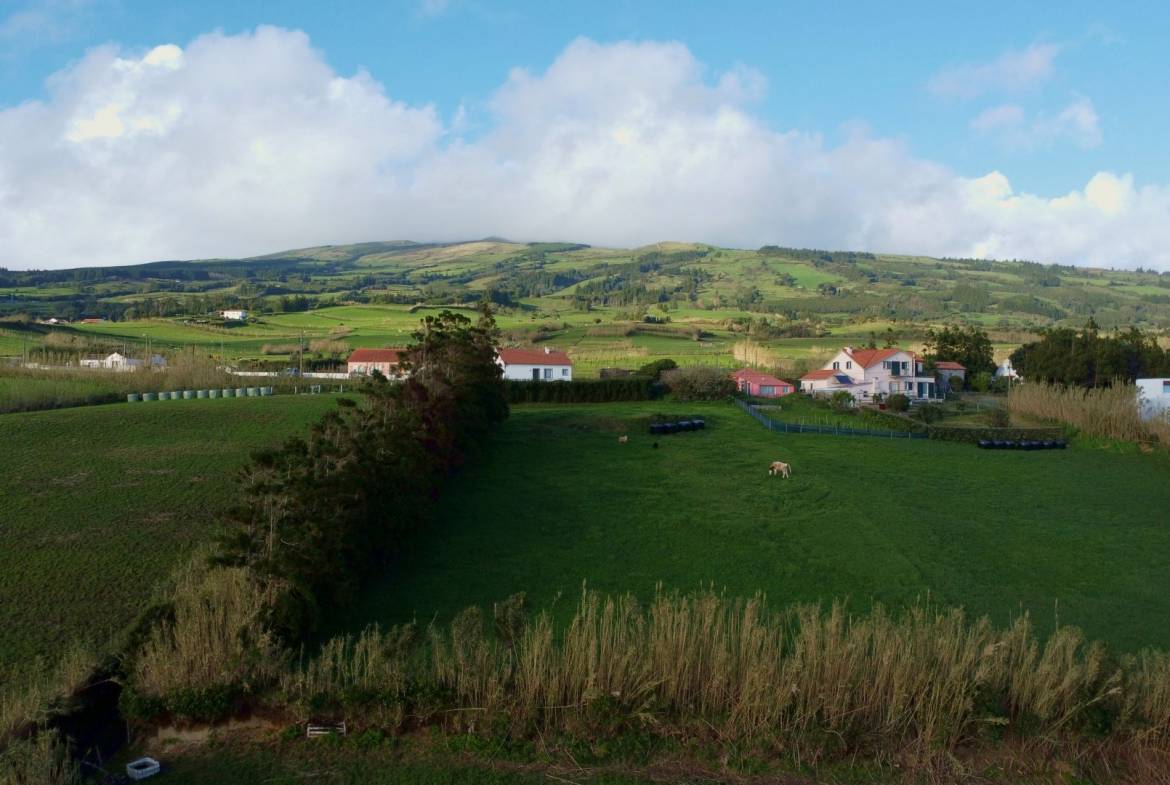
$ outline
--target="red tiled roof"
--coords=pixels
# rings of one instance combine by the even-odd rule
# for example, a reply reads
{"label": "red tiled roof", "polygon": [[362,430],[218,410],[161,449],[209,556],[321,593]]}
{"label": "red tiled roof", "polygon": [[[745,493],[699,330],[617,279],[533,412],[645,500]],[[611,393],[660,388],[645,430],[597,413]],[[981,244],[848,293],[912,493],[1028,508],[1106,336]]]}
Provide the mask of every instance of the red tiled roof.
{"label": "red tiled roof", "polygon": [[502,348],[496,353],[505,365],[538,365],[571,366],[572,362],[566,353],[557,350],[535,349]]}
{"label": "red tiled roof", "polygon": [[854,350],[848,354],[863,368],[868,368],[873,366],[904,350],[897,348],[889,348],[885,349],[872,349]]}
{"label": "red tiled roof", "polygon": [[352,363],[356,362],[371,363],[383,363],[398,364],[400,360],[400,354],[405,350],[397,349],[388,349],[358,348],[348,357],[348,362]]}
{"label": "red tiled roof", "polygon": [[801,377],[801,381],[812,381],[828,379],[837,375],[842,372],[835,370],[827,369],[813,370]]}
{"label": "red tiled roof", "polygon": [[951,361],[936,361],[935,368],[943,370],[966,370],[965,366],[964,366],[959,363]]}
{"label": "red tiled roof", "polygon": [[779,378],[749,368],[745,368],[731,374],[731,378],[737,381],[746,380],[758,384],[774,386],[786,386],[793,387],[791,383]]}

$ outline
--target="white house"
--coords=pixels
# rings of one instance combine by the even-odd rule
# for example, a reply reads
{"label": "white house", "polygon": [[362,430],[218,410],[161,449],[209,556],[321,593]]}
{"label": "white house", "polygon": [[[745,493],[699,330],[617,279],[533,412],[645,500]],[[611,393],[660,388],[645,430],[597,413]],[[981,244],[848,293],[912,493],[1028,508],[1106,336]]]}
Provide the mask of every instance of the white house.
{"label": "white house", "polygon": [[801,392],[825,395],[841,390],[848,392],[860,401],[872,400],[878,393],[884,396],[899,393],[916,400],[924,400],[936,397],[935,377],[925,374],[922,359],[913,352],[896,347],[883,349],[857,349],[845,347],[821,369],[802,376],[800,382]]}
{"label": "white house", "polygon": [[1017,381],[1022,379],[1015,370],[1012,365],[1010,358],[1005,358],[1002,362],[996,369],[994,374],[995,378],[1006,378],[1012,381]]}
{"label": "white house", "polygon": [[566,353],[545,347],[541,349],[518,349],[500,348],[497,353],[497,362],[502,366],[504,379],[536,381],[572,381],[572,362]]}
{"label": "white house", "polygon": [[[117,351],[103,358],[85,358],[80,360],[81,367],[119,371],[132,371],[142,368],[145,363],[141,359],[126,357]],[[151,368],[162,368],[166,366],[166,359],[159,355],[152,355],[150,359]]]}
{"label": "white house", "polygon": [[400,363],[401,349],[388,349],[358,348],[348,357],[347,368],[349,375],[370,375],[376,370],[386,377],[391,378],[398,375],[398,367]]}
{"label": "white house", "polygon": [[1136,379],[1136,385],[1141,416],[1144,421],[1159,418],[1170,420],[1170,378],[1151,378],[1149,379]]}
{"label": "white house", "polygon": [[248,317],[248,313],[246,310],[238,309],[233,310],[225,310],[221,311],[221,316],[224,320],[233,321],[245,321]]}

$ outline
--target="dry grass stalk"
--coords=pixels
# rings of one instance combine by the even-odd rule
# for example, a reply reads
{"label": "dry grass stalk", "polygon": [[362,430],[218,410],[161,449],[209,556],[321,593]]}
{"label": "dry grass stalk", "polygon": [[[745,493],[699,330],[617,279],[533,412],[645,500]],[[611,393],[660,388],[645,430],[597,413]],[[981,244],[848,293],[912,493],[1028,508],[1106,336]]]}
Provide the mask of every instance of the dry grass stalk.
{"label": "dry grass stalk", "polygon": [[175,593],[173,622],[157,626],[136,657],[132,667],[134,684],[146,694],[159,696],[179,690],[200,689],[229,684],[255,685],[277,678],[284,662],[278,643],[263,626],[263,616],[269,598],[265,590],[256,585],[242,568],[205,568],[193,565],[178,579]]}
{"label": "dry grass stalk", "polygon": [[1158,422],[1142,421],[1138,408],[1136,388],[1133,384],[1119,382],[1110,387],[1088,389],[1037,382],[1013,386],[1008,396],[1008,408],[1013,413],[1043,419],[1068,423],[1087,435],[1126,441],[1140,442],[1155,439],[1166,445],[1170,445],[1170,425]]}

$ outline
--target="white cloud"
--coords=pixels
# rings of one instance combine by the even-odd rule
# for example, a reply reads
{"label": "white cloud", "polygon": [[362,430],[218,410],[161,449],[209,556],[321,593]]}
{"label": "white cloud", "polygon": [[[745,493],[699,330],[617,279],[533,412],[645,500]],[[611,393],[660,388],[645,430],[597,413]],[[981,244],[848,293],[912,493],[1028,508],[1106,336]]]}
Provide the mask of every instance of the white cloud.
{"label": "white cloud", "polygon": [[451,0],[421,0],[418,7],[418,13],[422,16],[429,17],[433,17],[441,15],[447,11],[451,4]]}
{"label": "white cloud", "polygon": [[[302,33],[262,27],[248,36],[205,35],[182,48],[166,46],[135,56],[104,47],[52,78],[49,99],[0,110],[0,265],[51,267],[263,253],[297,246],[379,239],[458,240],[490,235],[629,246],[676,238],[754,248],[765,243],[953,255],[985,255],[1170,268],[1170,187],[1136,185],[1131,177],[1100,172],[1082,189],[1052,199],[1016,191],[1002,173],[966,180],[941,165],[914,157],[903,143],[858,130],[837,146],[815,133],[772,130],[746,108],[764,89],[762,77],[744,69],[711,76],[681,43],[573,43],[542,73],[514,70],[489,101],[492,119],[470,142],[443,124],[434,108],[397,103],[367,74],[336,75]],[[1052,117],[1074,129],[1091,128],[1086,112],[1076,109]]]}
{"label": "white cloud", "polygon": [[1018,92],[1032,88],[1048,80],[1053,72],[1055,59],[1061,49],[1060,45],[1049,43],[1036,43],[1022,50],[1007,51],[989,62],[962,64],[948,68],[935,75],[928,83],[927,88],[936,95],[970,99],[989,92]]}
{"label": "white cloud", "polygon": [[1013,104],[1004,104],[989,108],[975,117],[970,123],[970,127],[979,134],[995,136],[1009,148],[1028,150],[1066,140],[1086,149],[1099,146],[1103,139],[1098,115],[1092,101],[1085,96],[1078,96],[1055,114],[1041,113],[1030,119],[1020,106]]}
{"label": "white cloud", "polygon": [[1007,128],[1016,128],[1023,124],[1025,117],[1024,111],[1020,106],[1013,104],[1003,104],[988,109],[981,113],[972,120],[970,124],[973,130],[985,133],[1001,130]]}
{"label": "white cloud", "polygon": [[57,42],[66,38],[74,32],[82,18],[92,5],[91,0],[32,0],[0,19],[0,43],[14,51],[25,50],[46,42]]}

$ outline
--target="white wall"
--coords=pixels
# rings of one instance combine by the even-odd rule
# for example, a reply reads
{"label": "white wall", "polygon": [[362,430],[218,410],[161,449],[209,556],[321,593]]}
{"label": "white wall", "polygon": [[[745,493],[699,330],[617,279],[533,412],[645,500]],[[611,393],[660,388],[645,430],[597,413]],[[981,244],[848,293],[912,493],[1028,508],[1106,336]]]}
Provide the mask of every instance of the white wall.
{"label": "white wall", "polygon": [[[534,369],[540,369],[540,381],[572,381],[572,366],[533,365],[527,364],[502,364],[504,372],[504,378],[510,380],[531,381],[533,378],[532,374]],[[546,380],[544,372],[546,369],[551,371],[551,377]]]}
{"label": "white wall", "polygon": [[1137,379],[1136,383],[1141,409],[1141,415],[1143,419],[1151,419],[1159,416],[1164,417],[1170,416],[1170,379],[1160,378],[1153,379]]}

